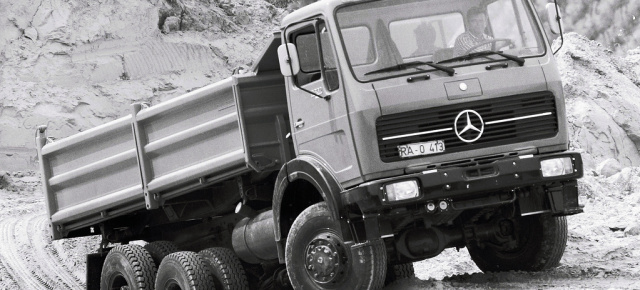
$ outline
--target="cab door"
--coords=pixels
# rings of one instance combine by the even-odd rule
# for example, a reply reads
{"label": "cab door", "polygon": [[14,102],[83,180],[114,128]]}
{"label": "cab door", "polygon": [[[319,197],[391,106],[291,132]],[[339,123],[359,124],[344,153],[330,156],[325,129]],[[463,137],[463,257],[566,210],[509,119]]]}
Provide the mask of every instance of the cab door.
{"label": "cab door", "polygon": [[322,19],[317,19],[296,25],[285,30],[287,41],[295,44],[299,58],[300,66],[300,72],[296,75],[289,78],[289,100],[292,134],[297,155],[311,155],[322,161],[332,169],[338,181],[343,183],[360,177],[360,169],[358,164],[350,126],[344,90],[340,74],[337,68],[337,61],[330,31]]}

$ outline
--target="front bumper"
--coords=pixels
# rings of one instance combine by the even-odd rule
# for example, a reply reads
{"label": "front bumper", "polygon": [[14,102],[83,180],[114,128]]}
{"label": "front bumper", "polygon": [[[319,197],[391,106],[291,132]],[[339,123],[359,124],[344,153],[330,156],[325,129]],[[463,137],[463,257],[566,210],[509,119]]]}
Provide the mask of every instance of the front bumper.
{"label": "front bumper", "polygon": [[[366,183],[342,193],[342,205],[357,205],[363,213],[383,212],[388,209],[403,207],[412,207],[426,204],[432,202],[446,201],[455,209],[462,210],[518,201],[522,215],[549,212],[558,215],[566,215],[582,212],[582,208],[577,203],[577,185],[576,180],[583,176],[583,166],[580,154],[575,152],[558,153],[532,156],[505,158],[491,163],[466,167],[452,167],[421,172]],[[418,197],[412,199],[394,202],[389,202],[384,193],[384,185],[403,180],[417,180],[420,188],[420,193]],[[554,177],[543,177],[540,164],[541,160],[558,157],[570,157],[573,167],[573,173]]]}

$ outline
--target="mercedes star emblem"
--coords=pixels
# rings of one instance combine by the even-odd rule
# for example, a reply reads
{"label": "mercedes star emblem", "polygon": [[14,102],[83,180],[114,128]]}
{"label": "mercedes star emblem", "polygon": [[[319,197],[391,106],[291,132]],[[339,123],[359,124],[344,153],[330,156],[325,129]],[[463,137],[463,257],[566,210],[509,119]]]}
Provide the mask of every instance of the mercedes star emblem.
{"label": "mercedes star emblem", "polygon": [[[480,114],[473,110],[464,110],[457,115],[454,122],[454,126],[455,132],[459,139],[467,143],[471,143],[477,141],[482,135],[484,131],[484,122]],[[458,124],[460,122],[465,125],[459,127]],[[460,120],[461,117],[464,117],[464,119]]]}

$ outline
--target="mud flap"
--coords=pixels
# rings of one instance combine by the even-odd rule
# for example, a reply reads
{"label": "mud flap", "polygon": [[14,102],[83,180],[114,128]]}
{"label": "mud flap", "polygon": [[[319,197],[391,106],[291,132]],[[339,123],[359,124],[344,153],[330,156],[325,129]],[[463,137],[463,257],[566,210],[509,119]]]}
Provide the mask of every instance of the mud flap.
{"label": "mud flap", "polygon": [[103,253],[98,253],[90,254],[86,255],[86,290],[100,290],[100,284],[102,268],[107,255],[108,251],[104,251]]}
{"label": "mud flap", "polygon": [[547,191],[552,213],[557,216],[571,215],[583,212],[583,206],[579,205],[578,196],[578,191],[577,182],[576,180],[564,183],[561,186],[550,188]]}
{"label": "mud flap", "polygon": [[533,188],[531,192],[524,192],[518,195],[518,200],[521,214],[524,216],[542,213],[550,213],[556,216],[560,216],[571,215],[583,212],[583,206],[578,204],[578,194],[577,180],[560,183],[553,186]]}

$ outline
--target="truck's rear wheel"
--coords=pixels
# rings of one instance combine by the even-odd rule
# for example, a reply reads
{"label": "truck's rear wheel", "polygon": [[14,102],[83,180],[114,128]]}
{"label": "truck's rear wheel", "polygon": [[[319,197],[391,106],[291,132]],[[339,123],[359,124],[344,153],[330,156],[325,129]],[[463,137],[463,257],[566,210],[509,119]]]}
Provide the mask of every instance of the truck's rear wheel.
{"label": "truck's rear wheel", "polygon": [[479,268],[484,272],[492,272],[518,270],[523,271],[539,271],[549,269],[558,266],[564,252],[567,240],[567,225],[566,216],[554,217],[550,215],[535,215],[520,218],[517,224],[516,233],[518,245],[514,250],[498,250],[488,246],[483,249],[474,244],[469,245],[469,252],[472,259]]}
{"label": "truck's rear wheel", "polygon": [[159,268],[155,284],[155,289],[162,290],[211,289],[215,289],[213,281],[213,277],[209,268],[204,259],[194,252],[188,252],[184,251],[170,254],[164,258]]}
{"label": "truck's rear wheel", "polygon": [[350,248],[344,245],[342,238],[337,228],[336,223],[331,217],[325,201],[306,208],[296,219],[288,235],[285,252],[286,266],[291,282],[296,289],[380,289],[384,283],[386,267],[386,250],[382,242],[363,245],[357,249],[358,257],[353,257]]}
{"label": "truck's rear wheel", "polygon": [[142,246],[136,245],[117,245],[107,255],[102,268],[100,287],[101,290],[114,290],[127,289],[131,290],[138,289],[153,289],[154,282],[157,268],[151,256]]}
{"label": "truck's rear wheel", "polygon": [[232,250],[227,248],[209,248],[199,252],[199,255],[203,257],[205,261],[209,265],[214,277],[214,283],[217,290],[248,290],[249,286],[246,274],[241,262]]}
{"label": "truck's rear wheel", "polygon": [[172,242],[166,241],[155,241],[147,244],[144,247],[151,255],[156,265],[160,265],[164,257],[170,254],[178,251],[178,247]]}

